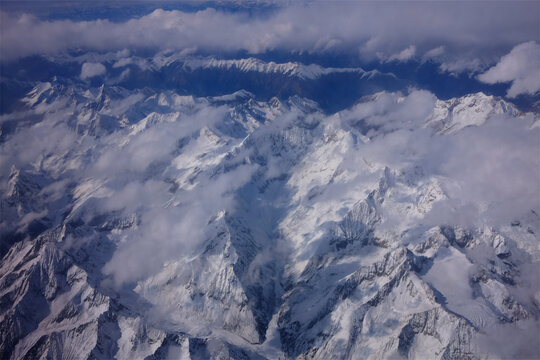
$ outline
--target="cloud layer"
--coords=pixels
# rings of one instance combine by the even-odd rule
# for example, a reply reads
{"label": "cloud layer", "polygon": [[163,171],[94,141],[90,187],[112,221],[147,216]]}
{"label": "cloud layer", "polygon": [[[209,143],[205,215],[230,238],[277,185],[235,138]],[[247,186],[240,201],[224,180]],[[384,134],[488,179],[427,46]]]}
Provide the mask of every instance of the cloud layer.
{"label": "cloud layer", "polygon": [[201,51],[246,51],[253,54],[274,50],[323,53],[331,50],[351,53],[366,59],[390,59],[404,61],[416,56],[427,56],[438,60],[450,69],[470,69],[492,61],[494,57],[520,43],[538,39],[538,1],[488,2],[323,2],[285,7],[269,14],[219,11],[211,8],[195,12],[154,10],[151,14],[119,23],[108,20],[84,21],[59,20],[47,21],[28,15],[16,16],[1,12],[2,26],[1,54],[4,61],[34,54],[53,54],[69,49],[79,49],[103,51],[128,49],[176,50],[195,49]]}

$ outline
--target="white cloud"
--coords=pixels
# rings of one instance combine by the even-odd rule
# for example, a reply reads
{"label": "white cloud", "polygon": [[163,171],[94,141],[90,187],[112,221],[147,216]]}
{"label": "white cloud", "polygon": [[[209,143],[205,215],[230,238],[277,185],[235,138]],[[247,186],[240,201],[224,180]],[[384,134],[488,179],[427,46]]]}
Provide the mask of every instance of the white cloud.
{"label": "white cloud", "polygon": [[[126,239],[119,247],[110,261],[105,266],[102,272],[113,277],[116,284],[140,280],[159,271],[167,261],[177,260],[189,255],[205,238],[205,232],[209,219],[221,210],[235,208],[235,191],[249,181],[257,167],[252,165],[242,165],[231,171],[209,178],[204,178],[191,190],[181,191],[179,205],[165,206],[176,198],[168,192],[170,185],[162,181],[149,180],[145,183],[132,182],[111,197],[104,200],[108,210],[117,209],[127,212],[137,210],[140,220],[136,229],[128,232]],[[152,258],[147,257],[151,252]]]}
{"label": "white cloud", "polygon": [[540,45],[535,42],[527,42],[514,47],[510,53],[502,57],[496,65],[484,73],[479,75],[478,79],[483,82],[490,84],[512,82],[511,86],[507,92],[507,96],[513,98],[521,94],[525,94],[536,95],[540,90]]}
{"label": "white cloud", "polygon": [[[201,51],[246,51],[253,54],[274,50],[315,52],[342,51],[357,54],[366,59],[376,59],[378,53],[383,59],[394,58],[402,61],[444,45],[445,53],[437,55],[448,63],[479,58],[488,63],[517,44],[537,39],[538,13],[539,2],[531,1],[510,2],[502,1],[494,5],[483,2],[460,3],[450,2],[319,2],[285,7],[263,16],[254,11],[252,16],[242,12],[232,13],[209,8],[194,12],[156,10],[150,14],[119,23],[107,20],[81,21],[62,20],[44,21],[30,15],[16,15],[0,12],[2,37],[0,57],[5,61],[34,54],[56,54],[70,48],[98,51],[115,51],[144,49],[181,51],[187,49],[197,49]],[[500,35],[493,39],[494,32]]]}
{"label": "white cloud", "polygon": [[103,64],[99,63],[90,63],[86,62],[82,66],[80,77],[82,80],[105,74],[106,70],[105,66]]}
{"label": "white cloud", "polygon": [[429,162],[436,168],[438,173],[457,182],[458,187],[447,189],[450,198],[454,200],[453,204],[457,211],[455,214],[466,208],[475,209],[474,213],[469,213],[469,221],[484,222],[492,225],[507,224],[531,209],[537,209],[539,205],[540,184],[538,178],[540,167],[540,160],[537,155],[540,151],[540,129],[528,129],[528,120],[495,117],[481,127],[469,127],[464,129],[455,136],[444,138],[438,148],[430,145]]}
{"label": "white cloud", "polygon": [[376,95],[368,101],[360,103],[347,110],[341,112],[342,118],[347,121],[364,126],[371,127],[384,132],[393,131],[399,129],[413,129],[421,127],[425,119],[431,112],[435,104],[436,98],[432,93],[422,90],[412,90],[406,97],[398,93],[381,93]]}
{"label": "white cloud", "polygon": [[[66,125],[61,117],[57,123],[49,123],[45,122],[39,126],[34,126],[17,133],[7,142],[0,147],[0,174],[9,174],[11,167],[14,166],[18,168],[32,164],[38,168],[43,166],[43,162],[52,155],[68,153],[77,140],[76,136]],[[60,162],[56,162],[54,165],[60,167]]]}

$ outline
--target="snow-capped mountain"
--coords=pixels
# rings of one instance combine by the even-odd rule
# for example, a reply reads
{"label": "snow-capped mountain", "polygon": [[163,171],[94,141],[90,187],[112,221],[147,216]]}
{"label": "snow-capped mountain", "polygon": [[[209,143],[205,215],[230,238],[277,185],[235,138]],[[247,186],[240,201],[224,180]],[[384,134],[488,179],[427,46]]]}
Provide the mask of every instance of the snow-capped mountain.
{"label": "snow-capped mountain", "polygon": [[123,58],[113,64],[113,67],[122,67],[130,64],[134,64],[143,69],[161,70],[163,67],[177,64],[181,64],[183,70],[188,71],[193,71],[199,69],[205,69],[236,70],[247,73],[252,72],[256,73],[285,75],[289,77],[295,77],[305,80],[313,80],[323,76],[335,73],[344,73],[359,74],[363,77],[373,77],[380,73],[375,70],[367,72],[360,68],[327,68],[314,64],[307,65],[297,62],[276,63],[272,61],[266,62],[256,58],[234,59],[229,60],[210,58],[185,58],[183,55],[173,54],[168,56],[164,55],[155,57],[149,61],[145,59],[135,58]]}
{"label": "snow-capped mountain", "polygon": [[[0,281],[0,358],[239,359],[312,359],[417,358],[458,359],[527,357],[539,350],[533,339],[539,330],[540,294],[538,279],[540,215],[533,182],[539,131],[537,114],[523,113],[505,100],[479,93],[441,101],[428,91],[382,92],[358,99],[352,107],[327,115],[316,102],[300,96],[262,100],[246,90],[226,95],[199,97],[150,88],[132,89],[113,84],[90,87],[58,81],[37,84],[22,100],[18,109],[1,118]],[[182,66],[275,72],[311,80],[329,71],[319,67],[257,62],[249,60],[190,63]],[[488,161],[498,161],[501,171],[482,166]],[[501,177],[510,166],[513,176]],[[518,138],[522,146],[516,150],[513,140]]]}

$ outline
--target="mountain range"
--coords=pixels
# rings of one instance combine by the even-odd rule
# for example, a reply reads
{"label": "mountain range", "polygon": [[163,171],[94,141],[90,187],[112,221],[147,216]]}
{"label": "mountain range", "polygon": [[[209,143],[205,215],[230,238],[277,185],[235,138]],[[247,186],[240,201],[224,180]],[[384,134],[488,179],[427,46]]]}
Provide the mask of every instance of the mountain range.
{"label": "mountain range", "polygon": [[[257,59],[227,60],[196,59],[165,62],[132,58],[107,65],[107,71],[131,71],[115,81],[93,77],[85,83],[60,77],[44,82],[35,82],[1,119],[0,186],[0,357],[7,359],[259,359],[400,358],[475,359],[537,356],[540,307],[538,276],[540,218],[535,170],[540,121],[537,113],[523,111],[505,99],[480,92],[442,100],[429,91],[407,88],[395,75],[353,68],[328,68],[297,63],[267,63]],[[310,98],[308,80],[331,92],[324,79],[345,76],[375,87],[352,95],[337,112]],[[237,72],[262,75],[293,90],[271,97],[253,93],[249,87],[228,94],[223,91]],[[218,94],[196,95],[174,90],[178,83],[201,87],[205,75],[223,85]],[[386,82],[397,84],[395,89],[387,89]]]}

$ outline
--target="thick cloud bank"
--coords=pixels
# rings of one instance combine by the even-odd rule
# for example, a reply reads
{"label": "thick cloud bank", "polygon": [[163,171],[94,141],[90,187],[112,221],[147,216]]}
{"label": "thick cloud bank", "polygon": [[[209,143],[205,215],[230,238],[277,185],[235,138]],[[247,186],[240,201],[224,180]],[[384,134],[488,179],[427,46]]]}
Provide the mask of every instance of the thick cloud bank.
{"label": "thick cloud bank", "polygon": [[540,90],[540,45],[535,42],[527,42],[513,48],[510,53],[502,57],[496,65],[484,73],[479,75],[478,79],[483,82],[490,84],[511,82],[512,84],[507,93],[507,97],[514,98],[521,94],[536,95]]}
{"label": "thick cloud bank", "polygon": [[311,52],[345,51],[366,59],[375,59],[405,61],[416,56],[433,59],[443,64],[442,68],[451,71],[475,69],[518,44],[538,39],[538,1],[503,2],[323,2],[285,7],[271,13],[252,16],[242,12],[225,12],[210,8],[195,12],[157,10],[145,16],[118,23],[108,20],[82,21],[61,20],[45,21],[30,15],[15,16],[2,12],[2,29],[1,56],[4,61],[35,54],[53,54],[69,49],[101,50],[142,49],[164,50],[241,51],[256,54],[272,50]]}

